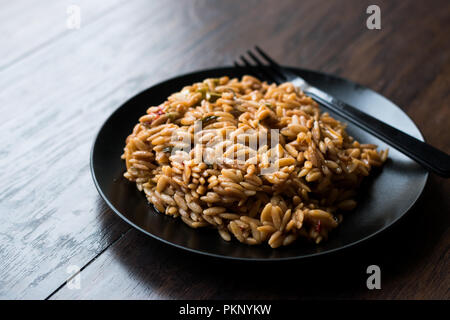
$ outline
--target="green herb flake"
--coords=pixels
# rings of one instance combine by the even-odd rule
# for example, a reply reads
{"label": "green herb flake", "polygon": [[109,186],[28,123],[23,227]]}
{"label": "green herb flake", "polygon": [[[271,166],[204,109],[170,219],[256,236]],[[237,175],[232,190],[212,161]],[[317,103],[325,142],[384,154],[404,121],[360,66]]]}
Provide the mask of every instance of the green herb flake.
{"label": "green herb flake", "polygon": [[202,94],[202,98],[200,99],[205,99],[205,98],[207,95],[208,90],[205,88],[202,88],[198,89],[195,91]]}
{"label": "green herb flake", "polygon": [[220,98],[221,98],[221,94],[220,93],[212,92],[207,92],[206,95],[206,99],[211,102],[215,102],[216,101]]}
{"label": "green herb flake", "polygon": [[168,118],[172,121],[177,119],[179,115],[178,112],[171,112],[167,114]]}

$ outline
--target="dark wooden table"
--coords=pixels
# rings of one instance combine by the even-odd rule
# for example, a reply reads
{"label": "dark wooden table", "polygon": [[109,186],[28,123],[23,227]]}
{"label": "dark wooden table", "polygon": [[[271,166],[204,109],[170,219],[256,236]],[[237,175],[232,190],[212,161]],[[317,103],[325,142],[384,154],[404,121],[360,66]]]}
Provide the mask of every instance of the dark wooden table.
{"label": "dark wooden table", "polygon": [[[164,79],[198,69],[231,64],[235,58],[253,44],[260,45],[285,64],[328,72],[356,81],[379,92],[395,102],[415,121],[428,142],[450,153],[450,1],[375,1],[381,7],[381,30],[368,30],[366,9],[373,1],[173,1],[78,0],[70,1],[81,9],[80,29],[70,29],[66,26],[68,1],[47,1],[34,5],[21,0],[2,3],[0,14],[0,146],[0,299],[182,299],[258,298],[279,299],[349,298],[368,299],[449,299],[449,234],[450,181],[431,175],[422,198],[414,209],[392,229],[374,240],[338,255],[300,263],[278,264],[246,264],[225,262],[186,253],[152,239],[131,228],[108,209],[94,188],[89,169],[89,153],[95,135],[103,121],[123,102],[140,91]],[[368,290],[366,268],[373,263],[381,267],[382,290]],[[81,268],[80,289],[72,289],[67,284],[74,266]]]}

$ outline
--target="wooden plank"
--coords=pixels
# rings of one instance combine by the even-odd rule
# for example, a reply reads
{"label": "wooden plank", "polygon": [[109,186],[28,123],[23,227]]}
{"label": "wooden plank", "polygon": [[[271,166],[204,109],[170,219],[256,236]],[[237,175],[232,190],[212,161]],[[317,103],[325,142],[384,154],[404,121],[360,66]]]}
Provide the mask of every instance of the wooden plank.
{"label": "wooden plank", "polygon": [[[0,111],[3,123],[0,129],[0,179],[4,182],[0,186],[0,298],[158,298],[303,298],[326,297],[409,298],[448,298],[448,254],[448,216],[450,184],[445,180],[433,177],[419,207],[397,231],[357,253],[344,255],[347,260],[331,260],[333,272],[329,273],[329,264],[315,263],[307,268],[311,275],[305,283],[281,267],[248,267],[240,274],[241,267],[190,255],[156,242],[132,230],[107,210],[92,184],[88,167],[89,152],[94,136],[101,124],[115,108],[134,94],[163,79],[197,69],[227,64],[253,44],[258,44],[285,63],[335,73],[372,87],[401,105],[416,120],[430,142],[449,152],[449,131],[442,129],[448,116],[449,45],[441,30],[449,30],[449,3],[442,0],[427,4],[425,16],[423,4],[416,2],[382,2],[382,31],[369,31],[365,27],[367,1],[340,2],[292,1],[143,1],[126,2],[78,30],[72,31],[23,57],[0,72]],[[370,263],[380,263],[386,279],[383,290],[369,293],[365,288],[365,267]],[[57,289],[70,277],[66,271],[69,265],[83,266],[81,290]],[[266,279],[268,273],[274,275],[265,286],[257,279]]]}
{"label": "wooden plank", "polygon": [[81,9],[81,27],[85,27],[96,20],[121,3],[123,0],[104,1],[106,0],[93,2],[88,0],[71,1],[65,0],[49,0],[42,3],[32,3],[26,0],[17,0],[4,2],[0,11],[1,30],[0,37],[0,71],[7,67],[11,64],[16,63],[25,57],[43,48],[51,42],[74,31],[67,28],[67,22],[69,15],[67,11],[69,6],[76,5]]}

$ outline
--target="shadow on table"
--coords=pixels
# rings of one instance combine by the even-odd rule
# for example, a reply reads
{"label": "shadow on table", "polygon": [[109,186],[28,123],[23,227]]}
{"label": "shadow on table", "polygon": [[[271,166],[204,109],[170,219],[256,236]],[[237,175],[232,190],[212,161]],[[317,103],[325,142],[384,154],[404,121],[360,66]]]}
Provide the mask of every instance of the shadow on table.
{"label": "shadow on table", "polygon": [[[413,209],[399,222],[387,231],[360,245],[328,256],[320,256],[309,260],[296,262],[259,263],[227,261],[203,256],[184,251],[159,242],[133,229],[121,241],[110,248],[111,253],[128,269],[129,274],[138,279],[141,291],[124,293],[133,298],[145,298],[145,292],[154,292],[158,297],[172,299],[273,299],[354,298],[420,298],[420,292],[405,289],[419,286],[425,268],[432,258],[433,249],[447,229],[449,217],[445,189],[448,182],[431,175],[423,194]],[[366,272],[367,267],[374,264],[381,268],[382,290],[367,290],[366,281],[369,276]]]}

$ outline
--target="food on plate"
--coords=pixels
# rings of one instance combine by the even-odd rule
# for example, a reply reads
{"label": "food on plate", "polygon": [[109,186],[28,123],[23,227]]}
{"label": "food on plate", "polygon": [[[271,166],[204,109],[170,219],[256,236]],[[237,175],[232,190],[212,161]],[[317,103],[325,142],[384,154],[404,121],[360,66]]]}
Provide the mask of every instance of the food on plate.
{"label": "food on plate", "polygon": [[122,157],[126,163],[125,177],[136,183],[138,189],[144,192],[149,202],[161,213],[180,218],[192,228],[215,227],[223,239],[229,241],[233,238],[250,245],[267,243],[274,248],[291,244],[299,238],[306,238],[318,243],[327,239],[329,233],[341,223],[346,212],[355,208],[357,190],[362,180],[371,173],[373,167],[381,167],[388,157],[388,150],[377,151],[377,145],[360,143],[347,134],[345,124],[320,111],[318,104],[290,83],[269,84],[251,76],[243,76],[242,79],[224,77],[206,80],[186,87],[172,95],[160,105],[150,107],[140,119],[127,139]]}

